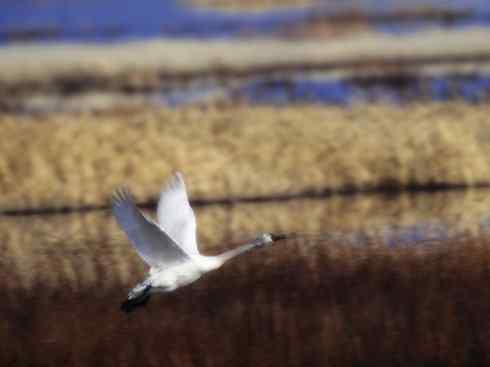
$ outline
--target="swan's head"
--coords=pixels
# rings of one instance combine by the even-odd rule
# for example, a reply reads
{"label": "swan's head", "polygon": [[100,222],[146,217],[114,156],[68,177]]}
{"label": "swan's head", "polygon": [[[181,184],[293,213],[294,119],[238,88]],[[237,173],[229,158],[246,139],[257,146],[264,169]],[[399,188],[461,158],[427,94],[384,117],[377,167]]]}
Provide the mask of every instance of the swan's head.
{"label": "swan's head", "polygon": [[263,233],[258,236],[257,237],[254,242],[258,246],[264,246],[272,243],[273,242],[273,238],[272,234],[268,233]]}

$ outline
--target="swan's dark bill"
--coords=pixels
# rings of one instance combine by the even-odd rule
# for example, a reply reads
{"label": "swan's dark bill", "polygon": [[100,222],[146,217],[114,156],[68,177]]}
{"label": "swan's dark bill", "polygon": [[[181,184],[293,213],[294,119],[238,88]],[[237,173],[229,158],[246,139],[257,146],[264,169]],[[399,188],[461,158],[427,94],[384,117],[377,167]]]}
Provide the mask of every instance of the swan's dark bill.
{"label": "swan's dark bill", "polygon": [[133,311],[139,307],[145,306],[149,300],[151,295],[149,291],[150,286],[147,291],[143,292],[139,295],[138,296],[131,299],[128,299],[121,304],[121,310],[127,313],[133,312]]}
{"label": "swan's dark bill", "polygon": [[274,234],[272,233],[270,234],[272,241],[276,241],[288,239],[293,237],[293,236],[286,234]]}

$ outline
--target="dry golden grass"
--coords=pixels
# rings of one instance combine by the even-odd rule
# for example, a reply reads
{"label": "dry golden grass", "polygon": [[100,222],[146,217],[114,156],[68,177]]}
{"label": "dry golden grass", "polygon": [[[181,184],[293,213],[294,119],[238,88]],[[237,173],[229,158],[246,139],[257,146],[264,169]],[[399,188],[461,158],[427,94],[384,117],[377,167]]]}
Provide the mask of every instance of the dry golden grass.
{"label": "dry golden grass", "polygon": [[219,0],[185,0],[183,1],[198,7],[210,8],[228,11],[261,11],[271,9],[275,9],[287,7],[307,7],[315,4],[316,0],[255,0],[241,1]]}
{"label": "dry golden grass", "polygon": [[[56,366],[60,364],[114,366],[148,365],[153,366],[278,366],[375,366],[386,365],[409,366],[485,366],[489,365],[490,335],[490,287],[490,245],[487,239],[469,239],[434,248],[390,249],[380,247],[352,247],[337,243],[287,242],[250,254],[191,285],[168,295],[156,297],[140,312],[127,316],[118,310],[126,289],[101,287],[99,282],[88,288],[61,287],[55,292],[47,292],[42,283],[32,290],[8,289],[0,306],[3,321],[0,330],[0,364]],[[15,281],[5,272],[1,279],[8,284]]]}
{"label": "dry golden grass", "polygon": [[0,116],[0,173],[0,209],[11,209],[106,204],[113,189],[120,184],[127,183],[140,201],[156,198],[163,182],[173,170],[184,171],[192,198],[209,198],[235,196],[256,196],[319,190],[369,189],[384,186],[403,188],[408,186],[453,185],[469,186],[490,183],[490,162],[489,107],[460,104],[428,104],[401,108],[385,106],[366,106],[349,109],[314,107],[293,107],[280,109],[269,107],[246,107],[143,111],[131,114],[79,115],[57,115],[41,117]]}
{"label": "dry golden grass", "polygon": [[[395,198],[376,195],[346,197],[334,197],[323,200],[296,200],[280,203],[242,204],[228,207],[214,206],[196,208],[200,248],[205,253],[210,254],[223,251],[252,238],[259,232],[271,231],[277,233],[297,232],[306,234],[307,238],[356,243],[356,235],[361,234],[363,239],[392,238],[394,243],[408,243],[415,233],[431,238],[447,235],[471,234],[480,236],[480,223],[484,222],[488,215],[490,195],[484,191],[405,195]],[[3,288],[33,290],[40,285],[47,294],[58,289],[62,286],[69,289],[88,288],[97,285],[105,289],[116,287],[127,288],[139,277],[143,276],[145,266],[132,249],[123,233],[117,226],[109,210],[82,214],[44,216],[2,217],[0,224],[0,248],[2,255],[0,259],[0,270],[15,280],[4,283]],[[153,209],[149,214],[154,216]]]}

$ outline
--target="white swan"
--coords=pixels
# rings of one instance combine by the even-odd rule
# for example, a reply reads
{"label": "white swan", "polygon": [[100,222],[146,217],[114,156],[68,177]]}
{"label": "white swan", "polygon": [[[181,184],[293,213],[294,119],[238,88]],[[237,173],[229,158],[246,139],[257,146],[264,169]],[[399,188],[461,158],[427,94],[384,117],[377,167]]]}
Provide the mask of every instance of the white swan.
{"label": "white swan", "polygon": [[144,281],[138,284],[129,292],[127,300],[120,306],[126,312],[132,311],[135,307],[146,303],[151,293],[158,292],[169,292],[195,281],[205,273],[218,268],[232,258],[258,247],[272,243],[276,239],[282,239],[282,237],[267,233],[260,234],[253,242],[225,252],[216,256],[204,256],[199,253],[196,238],[196,219],[188,199],[182,174],[177,172],[169,181],[162,191],[160,197],[157,210],[157,216],[158,222],[154,222],[141,213],[136,206],[129,191],[124,188],[115,191],[112,200],[112,211],[118,223],[136,249],[138,253],[150,267],[148,275]]}

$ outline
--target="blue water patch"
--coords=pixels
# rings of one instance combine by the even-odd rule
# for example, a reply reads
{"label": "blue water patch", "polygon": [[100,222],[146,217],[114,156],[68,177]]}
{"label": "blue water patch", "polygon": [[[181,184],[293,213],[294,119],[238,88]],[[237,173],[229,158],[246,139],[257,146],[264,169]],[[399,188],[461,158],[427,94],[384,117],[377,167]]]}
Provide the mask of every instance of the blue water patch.
{"label": "blue water patch", "polygon": [[403,76],[369,79],[363,78],[315,80],[299,79],[267,81],[268,80],[255,80],[229,91],[227,96],[232,100],[242,101],[252,104],[264,104],[281,105],[299,103],[308,103],[343,105],[353,103],[393,103],[398,104],[428,100],[441,101],[461,100],[472,103],[481,103],[490,101],[490,75],[472,75],[456,75],[425,77],[415,76]]}
{"label": "blue water patch", "polygon": [[[405,76],[401,77],[361,79],[313,79],[301,78],[282,80],[271,80],[257,79],[236,83],[232,86],[217,82],[197,82],[182,86],[163,86],[158,89],[133,91],[113,89],[104,90],[76,88],[68,93],[41,90],[33,93],[33,99],[27,94],[13,95],[5,98],[0,105],[0,112],[27,113],[38,113],[64,111],[83,111],[100,109],[99,104],[91,105],[92,99],[83,98],[93,92],[109,96],[112,101],[106,108],[124,105],[133,101],[137,104],[156,107],[164,106],[176,108],[189,105],[240,104],[284,106],[284,105],[305,104],[348,106],[353,104],[378,103],[401,105],[408,103],[434,101],[444,102],[451,101],[464,101],[468,103],[488,103],[490,99],[490,75],[452,75],[432,77],[419,77],[415,75],[411,77]],[[36,98],[42,92],[45,101],[41,104]]]}
{"label": "blue water patch", "polygon": [[67,4],[58,0],[47,0],[42,2],[32,1],[20,1],[3,6],[0,15],[0,42],[7,42],[13,38],[31,37],[37,40],[47,39],[79,41],[109,41],[162,36],[173,37],[226,37],[252,31],[263,33],[271,32],[279,26],[304,20],[310,11],[306,9],[277,10],[256,14],[231,14],[207,10],[198,10],[186,7],[174,0],[144,0],[140,1],[124,0],[108,0],[98,1],[94,0],[74,1]]}
{"label": "blue water patch", "polygon": [[253,81],[232,92],[231,98],[245,101],[252,104],[271,104],[278,105],[296,103],[314,103],[337,104],[344,104],[349,102],[352,94],[351,88],[344,82],[340,80],[326,80],[322,81],[312,80],[280,80],[276,81]]}
{"label": "blue water patch", "polygon": [[385,228],[383,239],[385,244],[391,247],[420,246],[432,246],[440,244],[452,238],[458,238],[460,235],[451,234],[451,229],[448,223],[442,223],[436,221],[432,223],[428,222],[423,222],[410,226],[402,228],[391,228],[389,227]]}
{"label": "blue water patch", "polygon": [[[315,7],[271,10],[255,13],[239,12],[233,13],[199,9],[184,5],[185,1],[169,0],[74,0],[69,2],[58,0],[18,0],[4,3],[0,12],[0,44],[15,41],[88,41],[94,42],[121,41],[136,38],[167,37],[190,37],[194,38],[231,37],[243,35],[280,35],[282,30],[323,17],[328,24],[330,18],[342,14],[357,14],[374,28],[386,32],[402,32],[426,27],[443,26],[490,25],[490,1],[473,0],[469,1],[458,0],[450,1],[427,0],[410,2],[373,0],[369,1],[345,1],[339,4],[319,1]],[[415,11],[424,7],[428,9],[440,9],[454,11],[469,11],[468,15],[448,21],[444,19],[421,20],[395,21],[384,18],[370,17],[369,13],[386,15],[401,10]]]}

